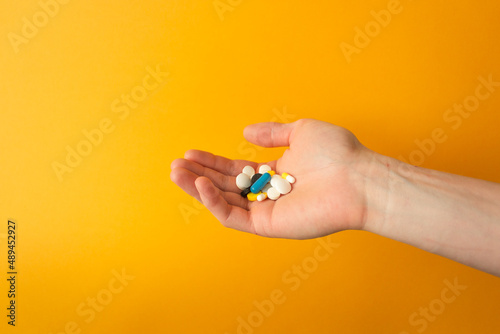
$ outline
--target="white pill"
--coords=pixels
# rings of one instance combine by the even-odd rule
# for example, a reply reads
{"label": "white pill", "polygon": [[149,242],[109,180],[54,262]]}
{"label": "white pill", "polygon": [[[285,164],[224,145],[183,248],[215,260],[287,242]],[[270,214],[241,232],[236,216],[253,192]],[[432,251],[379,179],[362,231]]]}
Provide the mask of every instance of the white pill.
{"label": "white pill", "polygon": [[271,186],[274,187],[275,187],[275,185],[277,181],[278,180],[283,178],[280,175],[276,174],[274,175],[273,175],[270,181]]}
{"label": "white pill", "polygon": [[259,173],[263,174],[268,171],[272,170],[270,166],[266,165],[262,165],[261,167],[260,165],[259,172]]}
{"label": "white pill", "polygon": [[266,199],[267,197],[268,196],[264,193],[262,193],[257,196],[257,201],[262,201]]}
{"label": "white pill", "polygon": [[280,197],[280,193],[274,188],[272,187],[268,189],[267,194],[268,198],[272,200],[276,200]]}
{"label": "white pill", "polygon": [[267,193],[268,189],[272,187],[270,183],[268,183],[262,188],[261,192],[263,193]]}
{"label": "white pill", "polygon": [[251,182],[250,178],[247,174],[243,173],[240,173],[236,178],[236,184],[239,189],[243,190],[251,186]]}
{"label": "white pill", "polygon": [[255,173],[255,169],[253,167],[249,166],[245,166],[242,171],[242,173],[246,174],[247,175],[251,178]]}
{"label": "white pill", "polygon": [[291,190],[291,184],[287,180],[280,177],[278,180],[277,178],[273,186],[280,194],[286,194],[290,192]]}

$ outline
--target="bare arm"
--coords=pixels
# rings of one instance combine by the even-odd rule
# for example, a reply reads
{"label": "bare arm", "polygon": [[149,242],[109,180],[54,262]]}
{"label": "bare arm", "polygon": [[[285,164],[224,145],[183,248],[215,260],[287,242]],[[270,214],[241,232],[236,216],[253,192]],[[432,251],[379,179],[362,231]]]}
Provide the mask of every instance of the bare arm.
{"label": "bare arm", "polygon": [[494,183],[411,166],[399,161],[376,153],[363,146],[350,131],[328,123],[309,119],[286,124],[276,123],[261,123],[248,126],[243,133],[251,143],[266,147],[288,146],[282,157],[266,163],[279,173],[288,172],[296,177],[292,192],[281,197],[276,201],[250,202],[239,195],[240,190],[236,187],[235,179],[245,165],[250,165],[256,169],[260,165],[252,161],[232,160],[206,152],[195,150],[187,151],[184,158],[175,160],[172,164],[171,179],[189,194],[201,201],[224,226],[242,231],[269,237],[303,239],[319,237],[344,230],[365,230],[400,241],[496,275],[500,277],[500,185]]}
{"label": "bare arm", "polygon": [[367,174],[366,188],[368,203],[367,219],[363,229],[393,239],[397,240],[493,274],[500,277],[500,184],[412,166],[394,159],[382,156],[374,153],[371,169]]}

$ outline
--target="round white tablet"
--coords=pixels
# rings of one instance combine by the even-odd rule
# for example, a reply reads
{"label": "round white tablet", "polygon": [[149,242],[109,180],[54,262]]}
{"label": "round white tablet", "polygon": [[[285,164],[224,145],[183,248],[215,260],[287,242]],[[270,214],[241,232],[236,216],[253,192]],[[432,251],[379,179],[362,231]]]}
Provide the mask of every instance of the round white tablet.
{"label": "round white tablet", "polygon": [[259,172],[260,173],[262,174],[268,171],[272,170],[270,166],[269,165],[265,165],[265,164],[261,166],[260,165]]}
{"label": "round white tablet", "polygon": [[273,187],[281,194],[286,194],[290,192],[291,190],[291,184],[287,180],[280,177],[280,178],[275,180]]}
{"label": "round white tablet", "polygon": [[268,189],[267,194],[268,198],[272,200],[276,200],[280,197],[280,193],[274,188],[272,187]]}
{"label": "round white tablet", "polygon": [[255,169],[253,167],[249,166],[245,166],[242,171],[242,173],[246,174],[251,178],[255,173]]}
{"label": "round white tablet", "polygon": [[251,186],[251,181],[249,176],[245,173],[240,173],[236,178],[236,184],[239,189],[243,190]]}

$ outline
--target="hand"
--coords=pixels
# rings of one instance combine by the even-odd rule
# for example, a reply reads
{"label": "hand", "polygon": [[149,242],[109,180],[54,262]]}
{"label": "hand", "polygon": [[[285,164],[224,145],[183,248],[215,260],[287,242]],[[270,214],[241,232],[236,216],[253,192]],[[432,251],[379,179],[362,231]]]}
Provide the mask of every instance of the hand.
{"label": "hand", "polygon": [[367,207],[364,180],[365,171],[369,170],[374,153],[363,146],[350,131],[332,124],[312,119],[303,119],[290,124],[262,123],[251,125],[245,128],[244,135],[249,142],[265,147],[275,147],[290,146],[280,159],[266,163],[279,173],[287,172],[295,177],[296,181],[292,186],[292,191],[275,201],[267,199],[261,202],[251,202],[241,196],[235,182],[236,177],[247,164],[257,169],[261,164],[243,160],[232,160],[206,152],[195,150],[187,151],[184,159],[178,159],[172,162],[171,179],[186,192],[201,201],[224,226],[263,236],[299,239],[320,237],[339,231],[349,229],[361,229],[365,224]]}

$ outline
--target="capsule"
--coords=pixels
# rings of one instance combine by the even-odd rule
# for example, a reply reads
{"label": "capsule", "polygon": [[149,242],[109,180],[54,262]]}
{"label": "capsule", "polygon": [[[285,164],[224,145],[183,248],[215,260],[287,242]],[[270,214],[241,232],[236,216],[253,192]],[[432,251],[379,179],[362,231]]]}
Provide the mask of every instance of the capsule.
{"label": "capsule", "polygon": [[243,190],[240,194],[243,198],[247,198],[247,195],[251,192],[250,189],[251,188],[247,188]]}
{"label": "capsule", "polygon": [[261,173],[258,173],[254,174],[251,178],[251,184],[254,184],[262,175]]}
{"label": "capsule", "polygon": [[257,197],[257,201],[262,201],[266,199],[267,198],[267,194],[265,193],[259,193]]}
{"label": "capsule", "polygon": [[291,175],[287,173],[284,173],[280,176],[282,176],[282,178],[286,179],[288,182],[292,184],[296,181],[294,177]]}
{"label": "capsule", "polygon": [[267,172],[263,174],[262,175],[258,180],[254,182],[250,188],[251,192],[255,194],[261,191],[262,188],[268,183],[271,178],[271,173]]}
{"label": "capsule", "polygon": [[248,192],[247,199],[250,201],[257,201],[258,197],[258,196],[262,194],[261,192],[256,193],[256,194],[251,192],[249,194]]}

